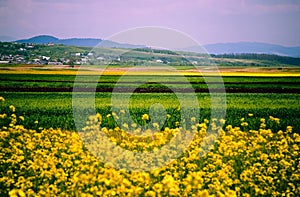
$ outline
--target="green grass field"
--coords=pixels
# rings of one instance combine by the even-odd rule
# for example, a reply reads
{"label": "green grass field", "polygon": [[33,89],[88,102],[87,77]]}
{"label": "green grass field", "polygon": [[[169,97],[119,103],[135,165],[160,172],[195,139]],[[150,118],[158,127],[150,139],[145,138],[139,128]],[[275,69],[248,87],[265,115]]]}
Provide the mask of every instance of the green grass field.
{"label": "green grass field", "polygon": [[[13,104],[17,109],[18,115],[22,115],[28,117],[23,124],[30,128],[34,127],[55,128],[61,128],[64,130],[76,130],[73,119],[72,106],[72,92],[61,93],[53,92],[49,93],[9,92],[2,92],[1,94],[6,100],[5,105],[1,106],[3,112],[9,109],[6,107]],[[226,120],[228,124],[232,124],[236,126],[240,125],[239,118],[247,117],[248,113],[252,113],[256,119],[273,116],[281,119],[281,127],[282,129],[291,124],[296,132],[300,132],[300,94],[283,94],[263,93],[259,94],[251,93],[231,93],[226,95],[227,110],[226,111]],[[178,101],[175,95],[171,93],[137,93],[132,95],[130,102],[131,115],[138,117],[137,120],[145,113],[149,112],[149,108],[152,104],[157,102],[161,103],[170,115],[178,106]],[[105,116],[111,112],[110,104],[111,93],[96,93],[96,110]],[[208,93],[197,93],[200,109],[201,119],[210,118],[210,97]],[[38,119],[38,125],[33,124]],[[104,126],[110,126],[105,124],[104,120]]]}
{"label": "green grass field", "polygon": [[[75,75],[51,75],[47,74],[43,75],[31,74],[0,74],[0,88],[2,87],[16,89],[19,87],[30,88],[73,88],[76,77]],[[300,86],[300,77],[249,77],[235,76],[233,77],[227,76],[221,78],[223,79],[225,88],[246,88],[250,89],[257,88],[276,88],[280,89],[299,88]],[[106,88],[113,88],[120,78],[120,76],[112,75],[104,75],[99,78],[97,87]],[[151,81],[153,78],[153,76],[133,76],[127,76],[122,81],[121,87],[135,87],[136,82]],[[170,76],[156,76],[155,80],[172,87],[179,88],[185,88],[187,85],[178,82],[178,77]],[[186,76],[187,81],[191,83],[194,88],[208,88],[204,77],[191,76]],[[164,88],[163,84],[145,84],[140,87],[145,88]],[[79,87],[81,83],[83,87],[90,87],[94,85],[88,82],[84,83],[85,82],[80,83],[78,81]],[[89,76],[81,78],[88,81]],[[218,87],[218,85],[210,85],[211,88]],[[216,82],[219,82],[219,78],[216,78]],[[211,81],[214,83],[214,80]]]}

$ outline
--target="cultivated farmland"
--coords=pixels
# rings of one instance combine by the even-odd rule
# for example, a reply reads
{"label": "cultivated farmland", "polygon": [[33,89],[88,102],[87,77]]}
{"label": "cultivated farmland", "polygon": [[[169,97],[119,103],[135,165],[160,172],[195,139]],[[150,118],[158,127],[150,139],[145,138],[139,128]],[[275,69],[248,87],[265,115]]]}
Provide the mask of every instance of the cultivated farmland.
{"label": "cultivated farmland", "polygon": [[[207,71],[206,76],[211,77],[209,81],[190,67],[178,71],[188,82],[194,91],[190,91],[185,84],[177,80],[177,74],[171,75],[157,68],[156,73],[139,71],[120,80],[126,69],[116,66],[103,73],[96,83],[92,80],[99,70],[95,70],[95,65],[84,70],[83,81],[76,81],[77,68],[51,68],[47,66],[40,68],[22,65],[11,67],[7,66],[0,71],[0,147],[1,151],[0,164],[0,196],[112,196],[269,196],[296,196],[300,194],[299,150],[300,142],[300,79],[299,71],[296,67],[283,69],[269,68],[220,68],[225,90],[221,88],[219,80],[214,81],[213,74]],[[92,150],[100,149],[105,152],[111,151],[111,144],[104,142],[103,133],[114,145],[133,153],[145,153],[159,151],[175,137],[193,135],[192,141],[177,158],[168,163],[166,159],[141,160],[136,164],[136,157],[120,155],[112,158],[108,155],[97,155]],[[76,106],[91,116],[82,116],[82,124],[75,124],[72,103],[75,94],[83,100],[89,98],[91,91],[95,91],[95,111],[84,107],[89,104],[82,102],[82,106]],[[213,104],[216,109],[224,107],[221,102],[212,103],[212,94],[217,101],[223,99],[226,91],[226,117],[211,117]],[[165,109],[165,119],[156,120],[150,109],[154,103],[160,103]],[[118,95],[116,103],[122,103],[125,96],[129,97],[128,109],[116,108],[112,109],[111,98],[114,94]],[[196,117],[192,116],[195,103],[189,102],[189,95],[196,95],[200,112]],[[186,96],[188,105],[183,108],[175,92],[181,93]],[[184,117],[184,125],[182,118],[183,110],[189,110],[188,116]],[[75,81],[80,91],[72,93]],[[213,146],[205,147],[203,143],[214,141]],[[123,119],[123,124],[119,125],[117,119]],[[161,167],[151,169],[150,164]],[[110,158],[110,163],[103,162],[106,158]],[[175,151],[178,146],[171,146]],[[151,81],[154,75],[157,80]],[[147,135],[139,134],[148,131]],[[140,81],[148,81],[140,85]],[[169,151],[161,153],[168,155]],[[87,138],[91,143],[86,144]]]}

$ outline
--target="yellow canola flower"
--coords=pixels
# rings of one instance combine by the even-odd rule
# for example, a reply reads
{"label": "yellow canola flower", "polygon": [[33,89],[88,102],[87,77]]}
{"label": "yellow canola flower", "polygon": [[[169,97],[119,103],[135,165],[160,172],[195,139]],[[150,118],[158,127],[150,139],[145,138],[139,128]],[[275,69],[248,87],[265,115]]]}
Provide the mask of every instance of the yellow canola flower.
{"label": "yellow canola flower", "polygon": [[6,114],[0,114],[0,119],[4,119],[8,116]]}
{"label": "yellow canola flower", "polygon": [[9,108],[12,112],[15,112],[15,107],[12,105],[10,105]]}
{"label": "yellow canola flower", "polygon": [[219,120],[220,124],[224,125],[226,121],[225,119],[221,119]]}
{"label": "yellow canola flower", "polygon": [[0,96],[0,100],[1,102],[5,102],[5,101],[4,97]]}
{"label": "yellow canola flower", "polygon": [[147,114],[143,114],[142,116],[142,120],[149,120],[149,115]]}
{"label": "yellow canola flower", "polygon": [[286,131],[288,132],[292,132],[292,128],[294,127],[291,126],[287,126]]}
{"label": "yellow canola flower", "polygon": [[18,189],[14,189],[10,191],[9,194],[10,197],[25,197],[26,195],[22,190]]}
{"label": "yellow canola flower", "polygon": [[148,190],[145,194],[146,197],[156,197],[156,192],[151,190],[149,192]]}
{"label": "yellow canola flower", "polygon": [[153,127],[157,130],[159,129],[159,124],[157,123],[153,123]]}
{"label": "yellow canola flower", "polygon": [[23,121],[24,121],[24,116],[19,116],[19,119]]}
{"label": "yellow canola flower", "polygon": [[137,124],[136,123],[132,123],[131,126],[131,127],[136,128],[137,126]]}
{"label": "yellow canola flower", "polygon": [[123,125],[122,126],[127,129],[129,128],[128,124],[127,123],[123,123]]}
{"label": "yellow canola flower", "polygon": [[246,127],[247,125],[248,127],[248,123],[246,122],[242,122],[241,125],[242,126]]}

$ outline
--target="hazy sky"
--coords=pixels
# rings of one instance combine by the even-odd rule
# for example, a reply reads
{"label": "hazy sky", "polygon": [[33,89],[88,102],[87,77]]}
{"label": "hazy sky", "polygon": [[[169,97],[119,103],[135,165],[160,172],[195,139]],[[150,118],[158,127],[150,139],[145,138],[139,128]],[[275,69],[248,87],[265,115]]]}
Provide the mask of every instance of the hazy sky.
{"label": "hazy sky", "polygon": [[173,28],[186,33],[202,44],[222,42],[252,41],[259,42],[265,42],[290,46],[300,46],[300,0],[0,0],[0,36],[10,36],[16,38],[26,38],[41,34],[49,34],[60,38],[81,37],[106,38],[113,34],[126,29],[143,26],[157,26]]}

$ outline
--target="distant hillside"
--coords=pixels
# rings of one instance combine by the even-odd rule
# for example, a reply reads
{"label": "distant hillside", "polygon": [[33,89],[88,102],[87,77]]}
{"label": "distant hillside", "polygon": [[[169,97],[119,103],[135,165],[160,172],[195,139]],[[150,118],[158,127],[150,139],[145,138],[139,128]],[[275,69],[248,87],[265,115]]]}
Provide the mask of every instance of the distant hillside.
{"label": "distant hillside", "polygon": [[46,44],[51,43],[58,44],[59,40],[58,38],[51,36],[45,35],[41,35],[39,36],[34,37],[27,39],[18,40],[15,42],[24,43],[31,43],[42,44]]}
{"label": "distant hillside", "polygon": [[57,44],[62,44],[68,46],[77,46],[94,47],[98,45],[102,41],[101,46],[111,48],[115,47],[116,48],[138,48],[143,47],[145,46],[134,45],[122,43],[119,43],[105,40],[92,38],[78,38],[60,39],[52,36],[46,35],[39,35],[41,36],[37,36],[27,39],[18,40],[15,42],[23,43],[27,43],[46,44],[50,43]]}
{"label": "distant hillside", "polygon": [[[204,48],[211,54],[237,54],[246,53],[271,54],[294,57],[300,57],[300,46],[298,47],[286,47],[279,45],[269,44],[265,43],[249,42],[240,42],[236,43],[220,43],[214,44],[204,45]],[[191,47],[184,49],[193,52],[197,52],[201,51],[198,46],[193,46],[195,47]]]}
{"label": "distant hillside", "polygon": [[[263,54],[270,54],[284,56],[296,57],[300,57],[300,47],[286,47],[284,46],[265,43],[251,42],[238,42],[236,43],[220,43],[204,45],[203,47],[211,54],[241,54],[245,53],[250,54],[250,53]],[[52,36],[46,35],[42,35],[34,37],[28,39],[18,40],[15,42],[24,43],[29,43],[46,44],[50,43],[57,44],[62,44],[68,46],[76,46],[95,47],[101,42],[103,47],[112,48],[143,48],[146,46],[139,45],[135,45],[124,43],[119,43],[111,41],[92,38],[80,38],[60,39]],[[192,46],[187,48],[179,49],[177,50],[200,53],[204,51],[198,46]]]}

